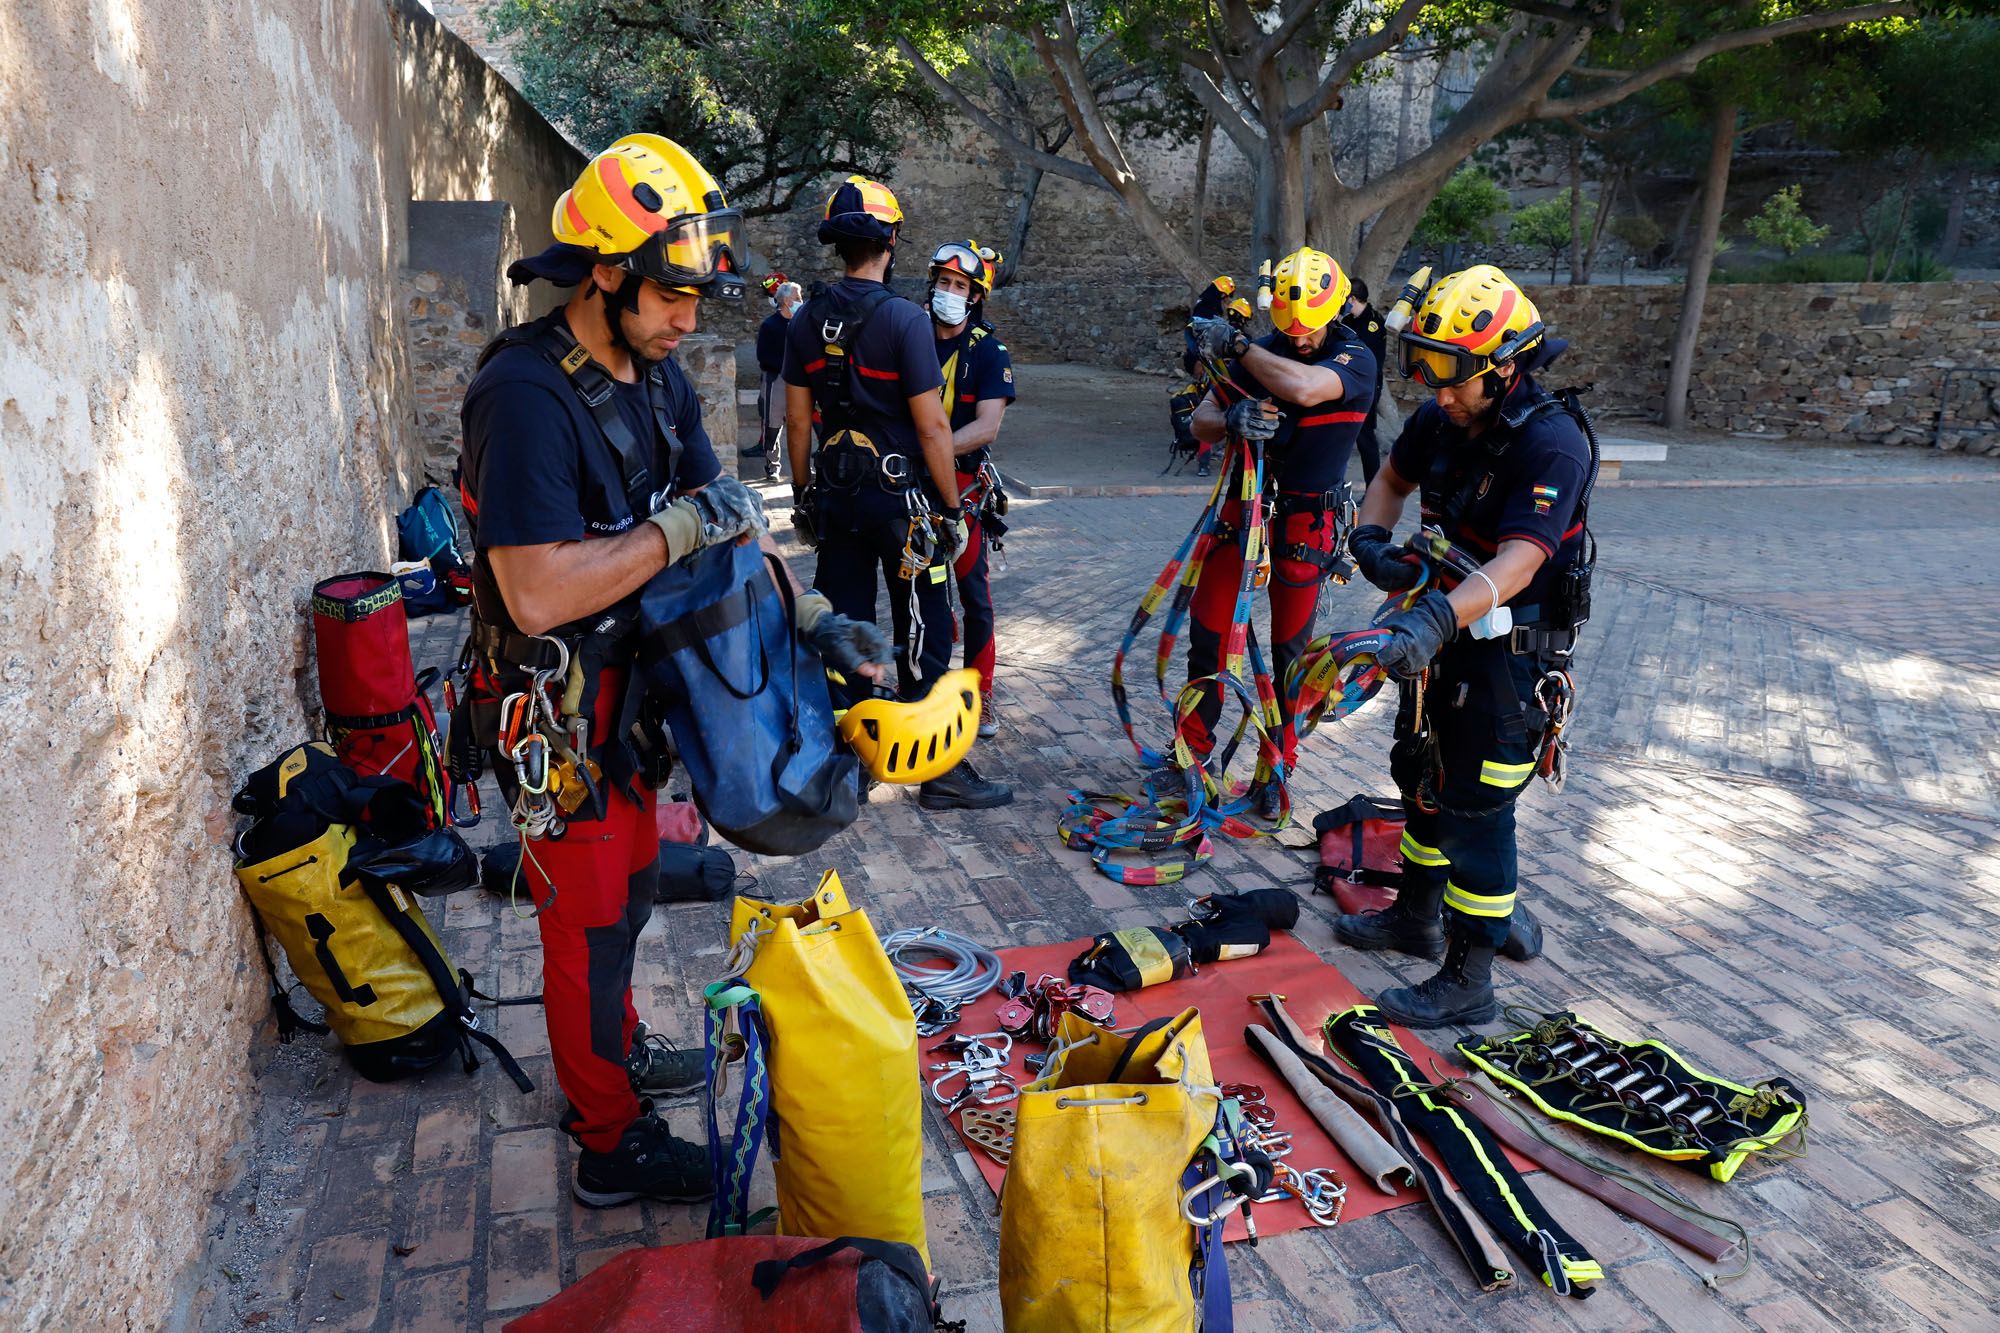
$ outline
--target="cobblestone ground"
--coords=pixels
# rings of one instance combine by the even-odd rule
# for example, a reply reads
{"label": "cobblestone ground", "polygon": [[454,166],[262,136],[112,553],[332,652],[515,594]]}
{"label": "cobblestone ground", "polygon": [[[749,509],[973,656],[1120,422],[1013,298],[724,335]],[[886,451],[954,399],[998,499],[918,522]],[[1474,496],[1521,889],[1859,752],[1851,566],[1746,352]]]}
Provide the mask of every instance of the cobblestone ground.
{"label": "cobblestone ground", "polygon": [[[1619,1031],[1657,1035],[1702,1065],[1742,1078],[1781,1072],[1811,1099],[1811,1153],[1801,1161],[1750,1167],[1728,1187],[1677,1174],[1673,1181],[1705,1207],[1740,1218],[1756,1237],[1753,1272],[1712,1292],[1678,1251],[1540,1175],[1535,1186],[1606,1263],[1611,1278],[1589,1302],[1562,1301],[1526,1283],[1490,1296],[1470,1291],[1431,1216],[1416,1207],[1230,1251],[1240,1329],[1511,1328],[1839,1329],[2000,1327],[2000,1021],[1993,1001],[1999,909],[2000,619],[1990,612],[2000,484],[1606,488],[1597,507],[1603,555],[1568,789],[1531,792],[1521,810],[1524,884],[1551,929],[1546,957],[1504,973],[1504,999],[1575,1008]],[[702,1210],[649,1205],[592,1213],[568,1200],[569,1147],[550,1126],[559,1103],[537,1010],[504,1010],[500,1032],[541,1084],[524,1098],[493,1068],[386,1087],[357,1082],[331,1051],[307,1042],[273,1051],[241,1185],[218,1204],[219,1326],[320,1329],[494,1327],[627,1248],[697,1238]],[[1193,500],[1055,500],[1017,507],[1008,573],[995,584],[1003,631],[1003,732],[980,756],[1020,797],[993,816],[930,815],[892,798],[812,857],[751,863],[764,895],[800,896],[823,867],[837,866],[882,930],[939,921],[995,945],[1039,943],[1170,918],[1179,892],[1118,887],[1055,842],[1051,829],[1066,788],[1134,779],[1109,703],[1105,669],[1133,606],[1195,510]],[[930,1118],[925,1181],[932,1245],[950,1316],[997,1328],[995,1204],[969,1161]],[[721,963],[723,908],[663,907],[641,946],[639,1005],[657,1023],[692,1040],[699,988]],[[440,914],[454,957],[503,994],[537,988],[536,931],[492,899],[459,894]],[[1388,708],[1380,701],[1308,744],[1298,794],[1307,814],[1361,791],[1384,792]],[[1304,855],[1267,843],[1221,850],[1202,887],[1305,886]],[[1309,904],[1298,934],[1369,992],[1426,971],[1336,947],[1323,898]],[[1349,588],[1329,594],[1328,620],[1360,621],[1373,599]],[[455,647],[455,625],[431,622],[418,652],[439,662]],[[699,1133],[692,1105],[674,1110],[682,1133]]]}

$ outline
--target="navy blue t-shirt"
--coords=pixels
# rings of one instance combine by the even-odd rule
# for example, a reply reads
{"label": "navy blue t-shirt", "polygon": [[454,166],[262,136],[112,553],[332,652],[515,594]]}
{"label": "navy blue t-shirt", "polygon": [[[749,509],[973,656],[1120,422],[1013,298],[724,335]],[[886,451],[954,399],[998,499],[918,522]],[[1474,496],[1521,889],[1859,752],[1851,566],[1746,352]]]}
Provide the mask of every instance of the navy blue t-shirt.
{"label": "navy blue t-shirt", "polygon": [[1266,445],[1267,473],[1280,491],[1313,494],[1329,492],[1343,484],[1354,443],[1373,403],[1377,379],[1375,358],[1366,346],[1342,324],[1334,324],[1315,353],[1300,357],[1287,336],[1274,332],[1257,341],[1255,345],[1277,356],[1331,370],[1342,380],[1342,397],[1306,408],[1277,398],[1238,360],[1227,363],[1232,381],[1254,398],[1272,398],[1283,414],[1277,432]]}
{"label": "navy blue t-shirt", "polygon": [[[471,381],[463,406],[462,493],[476,548],[537,545],[611,535],[628,529],[645,516],[632,513],[618,456],[561,370],[532,346],[510,346],[496,353]],[[670,358],[663,366],[667,408],[683,446],[671,489],[681,494],[709,484],[722,470],[703,425],[699,396],[680,366]],[[651,470],[656,496],[666,491],[667,444],[659,437],[643,374],[639,384],[614,383],[613,399],[636,439],[655,443]],[[560,307],[534,324],[561,323],[565,315]]]}
{"label": "navy blue t-shirt", "polygon": [[[917,459],[921,452],[908,399],[941,388],[942,376],[933,343],[930,317],[911,301],[893,295],[870,314],[852,349],[852,394],[856,419],[846,425],[868,436],[881,449]],[[812,388],[811,376],[825,366],[825,318],[836,313],[833,302],[815,297],[797,311],[787,331],[783,378],[788,385]],[[849,306],[882,283],[848,277],[830,286],[829,293]],[[821,418],[822,405],[816,399],[814,418],[822,442],[828,432]]]}
{"label": "navy blue t-shirt", "polygon": [[[1538,608],[1556,571],[1569,565],[1579,556],[1584,532],[1575,512],[1590,470],[1589,446],[1579,426],[1564,410],[1547,411],[1516,428],[1497,421],[1486,434],[1472,440],[1430,400],[1412,413],[1391,451],[1389,462],[1402,477],[1421,486],[1424,521],[1438,522],[1444,506],[1461,493],[1471,497],[1451,537],[1484,559],[1492,557],[1506,540],[1527,540],[1551,558],[1539,568],[1525,589],[1508,602],[1516,608]],[[1525,374],[1502,402],[1503,411],[1518,415],[1543,395]],[[1492,445],[1505,439],[1505,448],[1496,454]]]}
{"label": "navy blue t-shirt", "polygon": [[[951,428],[955,431],[975,421],[979,402],[995,398],[1012,402],[1017,397],[1010,353],[989,325],[970,326],[952,339],[934,338],[936,356],[944,376],[945,406]],[[988,450],[983,448],[958,457],[959,470],[970,472],[988,457]]]}
{"label": "navy blue t-shirt", "polygon": [[791,321],[782,314],[775,311],[760,323],[756,341],[756,359],[761,370],[772,375],[780,374],[783,369],[786,333]]}

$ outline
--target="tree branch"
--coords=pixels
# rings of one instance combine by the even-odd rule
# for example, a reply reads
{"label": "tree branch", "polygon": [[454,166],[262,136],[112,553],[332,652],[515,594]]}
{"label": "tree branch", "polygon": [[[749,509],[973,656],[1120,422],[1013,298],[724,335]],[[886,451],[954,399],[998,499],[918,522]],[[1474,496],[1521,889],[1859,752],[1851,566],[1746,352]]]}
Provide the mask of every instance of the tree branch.
{"label": "tree branch", "polygon": [[1053,174],[1115,192],[1113,185],[1102,173],[1091,166],[1045,152],[1027,143],[1008,130],[960,89],[943,76],[906,37],[895,38],[898,51],[913,66],[936,93],[954,106],[1015,160]]}
{"label": "tree branch", "polygon": [[1183,68],[1184,84],[1250,161],[1255,161],[1264,148],[1264,140],[1259,130],[1226,95],[1214,80],[1191,69]]}
{"label": "tree branch", "polygon": [[1918,15],[1918,6],[1905,0],[1894,0],[1890,3],[1871,4],[1842,10],[1797,16],[1758,28],[1717,35],[1697,43],[1640,71],[1632,72],[1620,82],[1591,93],[1544,103],[1534,111],[1537,117],[1560,117],[1584,114],[1609,106],[1664,80],[1690,75],[1707,58],[1732,50],[1767,44],[1785,37],[1891,17]]}
{"label": "tree branch", "polygon": [[1278,24],[1258,41],[1249,54],[1250,61],[1257,65],[1268,63],[1290,42],[1307,20],[1319,10],[1318,0],[1291,0],[1281,12]]}
{"label": "tree branch", "polygon": [[1311,95],[1304,101],[1285,109],[1280,122],[1286,130],[1299,130],[1314,117],[1325,113],[1337,101],[1341,90],[1360,66],[1391,49],[1402,40],[1429,0],[1401,0],[1395,11],[1381,28],[1348,44],[1330,66]]}

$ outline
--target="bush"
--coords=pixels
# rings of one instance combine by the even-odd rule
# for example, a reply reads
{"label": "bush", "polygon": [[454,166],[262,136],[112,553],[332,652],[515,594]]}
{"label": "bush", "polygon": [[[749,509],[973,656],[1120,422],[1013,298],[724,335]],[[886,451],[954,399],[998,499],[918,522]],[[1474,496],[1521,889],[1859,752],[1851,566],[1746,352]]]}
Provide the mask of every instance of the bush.
{"label": "bush", "polygon": [[1779,190],[1767,199],[1759,213],[1748,220],[1747,229],[1754,238],[1765,245],[1782,251],[1787,258],[1795,257],[1799,251],[1824,241],[1831,233],[1830,226],[1816,225],[1801,205],[1801,187],[1795,184]]}
{"label": "bush", "polygon": [[[1867,280],[1868,256],[1853,254],[1815,254],[1794,257],[1769,263],[1725,270],[1719,267],[1712,274],[1711,281],[1717,283],[1790,283],[1861,282]],[[1881,280],[1896,282],[1932,282],[1953,280],[1953,273],[1927,254],[1900,260],[1893,274]]]}
{"label": "bush", "polygon": [[1506,192],[1479,168],[1469,166],[1460,169],[1447,181],[1425,210],[1412,235],[1419,245],[1440,247],[1456,243],[1490,244],[1498,238],[1497,218],[1507,210],[1508,200]]}
{"label": "bush", "polygon": [[[1550,283],[1555,284],[1557,264],[1571,245],[1571,190],[1566,188],[1555,195],[1518,210],[1509,226],[1508,239],[1515,244],[1548,252],[1551,269]],[[1581,242],[1588,246],[1595,212],[1586,200],[1581,215]]]}

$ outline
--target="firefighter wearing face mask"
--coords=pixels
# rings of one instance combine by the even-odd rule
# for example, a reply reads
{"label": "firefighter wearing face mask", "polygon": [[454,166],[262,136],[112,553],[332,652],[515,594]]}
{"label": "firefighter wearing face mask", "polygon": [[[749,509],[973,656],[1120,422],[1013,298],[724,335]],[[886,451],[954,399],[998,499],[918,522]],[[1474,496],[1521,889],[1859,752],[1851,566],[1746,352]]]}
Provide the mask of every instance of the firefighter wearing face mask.
{"label": "firefighter wearing face mask", "polygon": [[[1320,587],[1328,576],[1346,577],[1347,567],[1337,554],[1346,492],[1345,474],[1357,433],[1372,404],[1377,376],[1372,353],[1339,319],[1348,301],[1350,280],[1330,255],[1304,247],[1283,259],[1274,271],[1273,333],[1254,342],[1227,320],[1197,318],[1189,325],[1200,351],[1225,360],[1228,376],[1246,396],[1226,409],[1212,389],[1191,420],[1195,437],[1211,444],[1229,437],[1265,442],[1267,495],[1273,505],[1270,584],[1272,672],[1280,683],[1311,639]],[[1188,663],[1189,678],[1212,674],[1218,669],[1223,638],[1232,621],[1241,575],[1241,549],[1231,534],[1212,548],[1203,565],[1194,596]],[[1195,750],[1206,755],[1223,703],[1211,690],[1201,704]],[[1275,819],[1280,795],[1273,786],[1259,795],[1259,814]],[[1239,504],[1231,502],[1222,520],[1232,527],[1244,521]]]}
{"label": "firefighter wearing face mask", "polygon": [[[1399,334],[1402,370],[1434,395],[1411,415],[1363,502],[1349,547],[1365,577],[1385,591],[1406,591],[1433,574],[1411,607],[1377,619],[1392,636],[1377,658],[1403,681],[1391,767],[1407,810],[1400,894],[1387,910],[1338,918],[1335,934],[1352,947],[1444,959],[1437,974],[1415,985],[1385,991],[1377,1001],[1390,1020],[1418,1028],[1476,1025],[1497,1015],[1491,970],[1496,951],[1521,960],[1540,952],[1540,929],[1517,899],[1516,799],[1539,767],[1567,710],[1571,653],[1588,610],[1587,502],[1596,467],[1587,420],[1571,395],[1559,399],[1538,385],[1530,373],[1551,363],[1567,344],[1548,336],[1535,305],[1501,270],[1480,264],[1423,289],[1412,321]],[[1459,549],[1457,582],[1432,542],[1397,546],[1391,532],[1411,492],[1420,493],[1421,521]]]}
{"label": "firefighter wearing face mask", "polygon": [[948,243],[935,250],[929,269],[929,304],[943,381],[942,395],[952,432],[952,447],[969,538],[953,564],[960,599],[965,665],[979,671],[984,696],[978,735],[989,738],[998,732],[993,686],[995,666],[994,615],[990,582],[991,549],[1005,532],[1006,496],[990,454],[1007,408],[1016,396],[1011,357],[984,316],[998,258],[994,251],[969,241]]}

